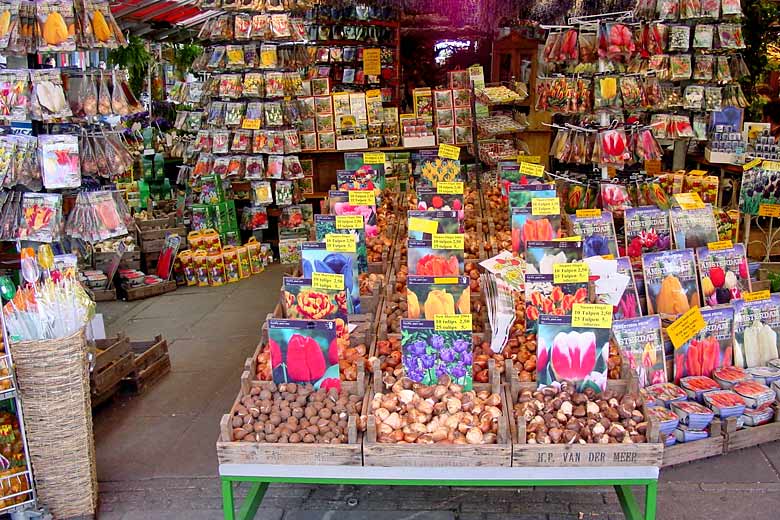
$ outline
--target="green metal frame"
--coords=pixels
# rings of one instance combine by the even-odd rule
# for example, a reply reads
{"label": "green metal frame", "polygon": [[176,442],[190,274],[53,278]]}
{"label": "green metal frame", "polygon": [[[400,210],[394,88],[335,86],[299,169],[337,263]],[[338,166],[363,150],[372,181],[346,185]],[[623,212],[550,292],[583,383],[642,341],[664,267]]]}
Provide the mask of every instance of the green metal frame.
{"label": "green metal frame", "polygon": [[[614,486],[621,506],[627,520],[656,520],[657,479],[607,479],[516,481],[511,480],[493,481],[480,480],[476,481],[452,480],[435,481],[421,480],[326,478],[245,477],[221,476],[224,520],[252,520],[257,512],[269,483],[344,485],[431,486],[486,487],[529,487],[582,486]],[[233,483],[250,482],[252,485],[237,514],[234,509]],[[645,506],[643,514],[634,496],[632,486],[646,487]]]}

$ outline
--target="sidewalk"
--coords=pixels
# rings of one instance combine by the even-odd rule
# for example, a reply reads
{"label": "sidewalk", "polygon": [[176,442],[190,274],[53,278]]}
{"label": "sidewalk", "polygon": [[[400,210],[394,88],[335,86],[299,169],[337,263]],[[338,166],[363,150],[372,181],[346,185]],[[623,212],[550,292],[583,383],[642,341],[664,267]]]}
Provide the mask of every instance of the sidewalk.
{"label": "sidewalk", "polygon": [[[244,360],[254,352],[264,317],[275,307],[283,269],[277,264],[267,272],[235,284],[214,288],[183,288],[163,296],[135,302],[99,303],[98,312],[103,312],[108,336],[124,330],[132,339],[149,339],[160,333],[168,339],[173,370],[144,396],[118,399],[98,409],[94,423],[100,491],[100,520],[206,520],[223,518],[215,445],[220,417],[228,411],[237,394]],[[615,493],[611,489],[589,488],[489,489],[399,487],[309,486],[271,485],[256,519],[265,520],[369,519],[374,520],[498,520],[623,519]],[[658,498],[659,520],[745,519],[746,507],[752,520],[780,519],[780,441],[766,445],[663,471]],[[245,488],[236,494],[242,498]]]}

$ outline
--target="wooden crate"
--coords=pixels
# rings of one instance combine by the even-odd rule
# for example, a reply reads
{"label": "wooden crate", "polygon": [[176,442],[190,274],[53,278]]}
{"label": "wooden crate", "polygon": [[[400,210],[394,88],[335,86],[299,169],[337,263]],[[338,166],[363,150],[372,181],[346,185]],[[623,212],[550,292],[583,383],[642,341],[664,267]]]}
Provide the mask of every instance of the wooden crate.
{"label": "wooden crate", "polygon": [[[219,464],[270,464],[327,465],[345,465],[358,466],[362,465],[362,446],[363,434],[357,428],[357,416],[350,416],[348,420],[348,442],[344,444],[327,444],[323,443],[301,444],[262,443],[233,441],[230,421],[243,396],[247,395],[253,386],[269,386],[271,382],[250,382],[249,374],[245,372],[242,378],[241,389],[228,414],[223,415],[220,424],[220,435],[216,443]],[[363,397],[366,390],[357,383],[342,382],[342,390]]]}
{"label": "wooden crate", "polygon": [[776,401],[772,406],[774,410],[774,414],[773,421],[763,425],[752,427],[745,427],[739,430],[736,429],[736,418],[728,418],[725,422],[725,429],[724,433],[725,441],[724,453],[729,453],[740,449],[780,440],[780,404]]}
{"label": "wooden crate", "polygon": [[141,394],[171,371],[171,365],[167,341],[161,335],[157,335],[153,341],[130,341],[130,348],[134,356],[133,365],[133,371],[123,379],[123,391],[134,394]]}
{"label": "wooden crate", "polygon": [[95,364],[93,369],[93,373],[99,372],[116,360],[130,352],[130,339],[121,332],[117,336],[100,340],[95,340],[96,353],[95,358]]}
{"label": "wooden crate", "polygon": [[119,388],[120,383],[124,377],[128,375],[133,369],[133,354],[130,352],[127,353],[112,361],[102,369],[93,371],[90,383],[92,396],[94,396],[93,406],[96,406],[114,395]]}
{"label": "wooden crate", "polygon": [[124,294],[123,299],[127,301],[132,301],[152,297],[171,292],[176,290],[177,286],[175,281],[166,281],[155,285],[130,288],[122,285],[122,291]]}
{"label": "wooden crate", "polygon": [[93,301],[98,302],[111,301],[115,301],[117,298],[117,292],[115,287],[110,289],[89,289],[89,293],[91,294]]}
{"label": "wooden crate", "polygon": [[[141,269],[141,250],[135,250],[133,251],[127,251],[123,254],[119,264],[120,269]],[[112,252],[95,252],[92,257],[93,259],[93,265],[96,270],[106,271],[108,269],[111,262],[116,255]]]}
{"label": "wooden crate", "polygon": [[[663,443],[651,442],[640,444],[530,444],[526,442],[526,424],[523,416],[510,421],[513,447],[512,452],[512,467],[557,467],[561,466],[574,467],[597,466],[661,466],[663,459]],[[505,387],[508,394],[507,399],[513,409],[518,393],[512,390],[512,385],[517,391],[537,389],[536,383],[518,383]],[[629,381],[617,380],[608,381],[608,389],[620,393],[621,389],[636,389],[635,380],[631,379]],[[658,424],[649,420],[647,439],[658,439]]]}
{"label": "wooden crate", "polygon": [[[663,455],[662,467],[666,467],[707,458],[713,456],[722,455],[725,451],[725,439],[722,428],[722,423],[718,418],[714,418],[709,428],[710,435],[708,438],[686,443],[677,443],[671,446],[664,446]],[[659,435],[659,442],[664,443],[663,435]]]}

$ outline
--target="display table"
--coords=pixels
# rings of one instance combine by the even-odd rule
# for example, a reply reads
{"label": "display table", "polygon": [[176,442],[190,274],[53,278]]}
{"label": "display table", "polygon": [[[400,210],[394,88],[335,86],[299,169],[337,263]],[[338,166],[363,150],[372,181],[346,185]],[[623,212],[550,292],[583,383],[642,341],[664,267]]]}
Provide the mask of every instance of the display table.
{"label": "display table", "polygon": [[[414,486],[529,487],[534,486],[614,486],[626,518],[630,520],[654,520],[656,511],[656,499],[659,468],[655,466],[595,467],[378,467],[352,466],[306,466],[250,464],[220,464],[219,469],[222,486],[224,520],[250,520],[255,516],[269,483],[351,485]],[[252,484],[236,518],[234,511],[233,482],[247,482]],[[644,515],[635,499],[631,486],[644,486],[646,490]]]}

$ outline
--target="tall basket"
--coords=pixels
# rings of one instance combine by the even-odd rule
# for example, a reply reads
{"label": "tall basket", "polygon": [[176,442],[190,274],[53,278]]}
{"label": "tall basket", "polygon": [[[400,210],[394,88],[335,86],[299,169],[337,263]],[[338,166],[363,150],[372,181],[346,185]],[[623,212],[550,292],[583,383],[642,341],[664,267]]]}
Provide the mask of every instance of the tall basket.
{"label": "tall basket", "polygon": [[97,484],[86,341],[83,329],[63,339],[16,342],[11,345],[21,400],[23,405],[27,438],[39,503],[48,507],[56,519],[94,517],[97,506]]}

